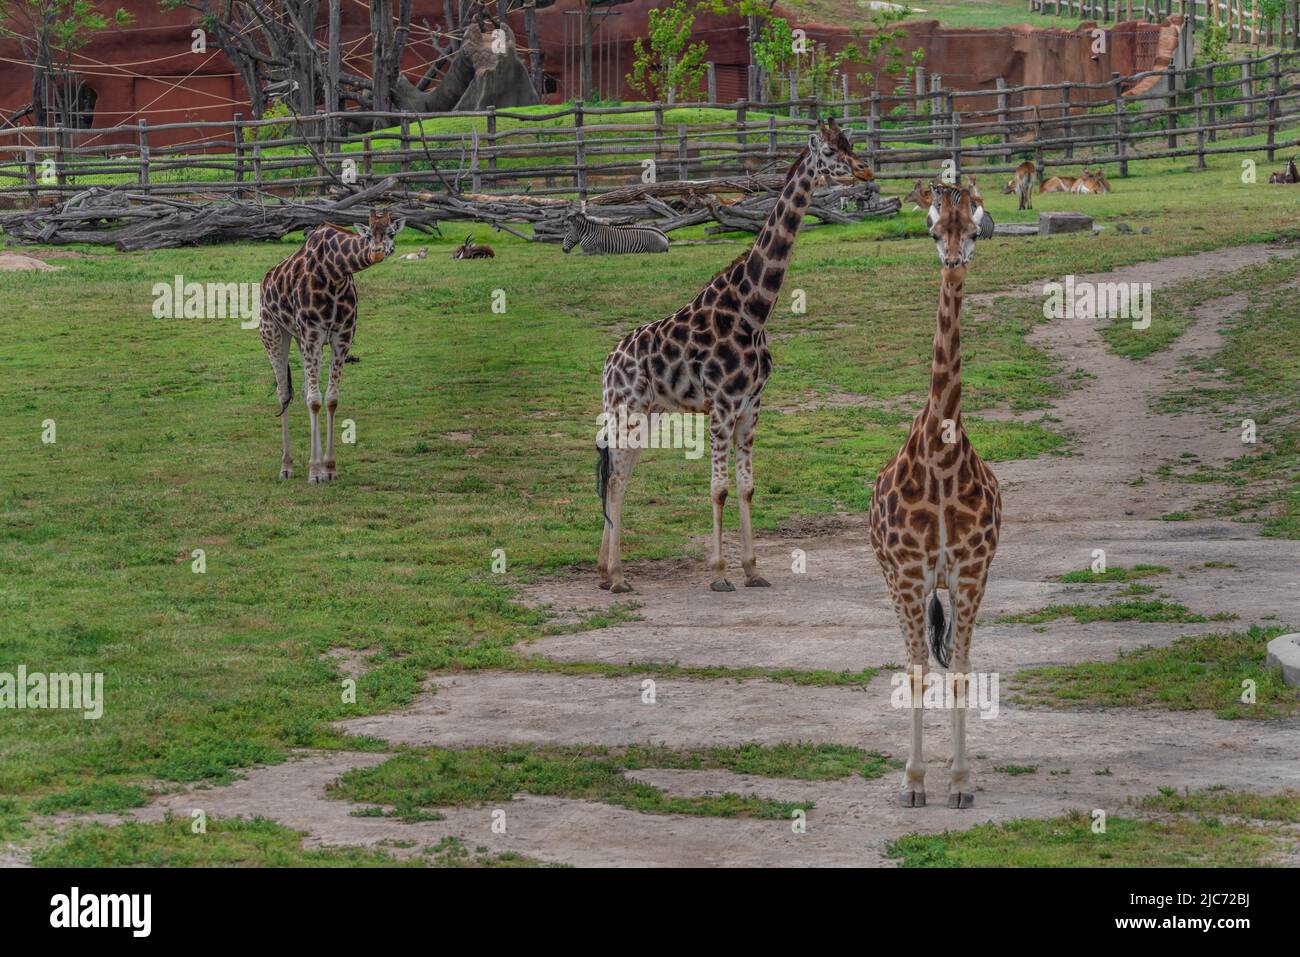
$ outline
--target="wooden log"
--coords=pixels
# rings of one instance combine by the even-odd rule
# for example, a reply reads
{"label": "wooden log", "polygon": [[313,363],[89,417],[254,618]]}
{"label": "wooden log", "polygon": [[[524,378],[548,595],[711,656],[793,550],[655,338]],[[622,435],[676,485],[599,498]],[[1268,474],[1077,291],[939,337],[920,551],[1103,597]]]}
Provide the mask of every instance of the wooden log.
{"label": "wooden log", "polygon": [[1039,214],[1038,232],[1039,236],[1049,236],[1065,233],[1090,231],[1093,226],[1093,218],[1084,214],[1075,212],[1044,212]]}

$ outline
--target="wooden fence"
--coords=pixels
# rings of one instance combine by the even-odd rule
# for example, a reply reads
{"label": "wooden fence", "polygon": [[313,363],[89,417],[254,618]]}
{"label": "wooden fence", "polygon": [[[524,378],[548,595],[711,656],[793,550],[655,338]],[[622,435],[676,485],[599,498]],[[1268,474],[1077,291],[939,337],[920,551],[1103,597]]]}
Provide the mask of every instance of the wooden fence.
{"label": "wooden fence", "polygon": [[[10,206],[48,204],[93,185],[124,185],[136,194],[246,199],[348,192],[393,176],[403,189],[565,195],[587,197],[632,182],[728,177],[782,169],[803,146],[817,115],[834,114],[852,129],[856,149],[884,180],[932,174],[943,162],[964,173],[1005,173],[1027,157],[1042,171],[1055,167],[1112,164],[1123,177],[1132,161],[1191,156],[1203,168],[1209,155],[1263,151],[1271,162],[1277,152],[1300,145],[1295,133],[1300,123],[1300,50],[1280,52],[1184,70],[1149,71],[1098,83],[1070,83],[971,90],[943,89],[855,98],[754,103],[588,107],[578,103],[541,114],[494,110],[457,114],[339,113],[303,117],[151,126],[145,122],[101,130],[20,127],[0,131],[0,203]],[[150,135],[179,128],[197,136],[197,145],[150,148]],[[673,122],[704,107],[728,111],[723,121]],[[389,126],[386,132],[341,133],[344,123]],[[1151,77],[1157,85],[1135,96],[1133,88]]]}
{"label": "wooden fence", "polygon": [[1253,0],[1029,0],[1029,11],[1044,15],[1102,22],[1141,20],[1156,23],[1173,14],[1180,14],[1193,30],[1209,25],[1226,27],[1229,40],[1244,43],[1264,43],[1294,49],[1300,46],[1300,0],[1283,0],[1280,11],[1273,17],[1264,17]]}

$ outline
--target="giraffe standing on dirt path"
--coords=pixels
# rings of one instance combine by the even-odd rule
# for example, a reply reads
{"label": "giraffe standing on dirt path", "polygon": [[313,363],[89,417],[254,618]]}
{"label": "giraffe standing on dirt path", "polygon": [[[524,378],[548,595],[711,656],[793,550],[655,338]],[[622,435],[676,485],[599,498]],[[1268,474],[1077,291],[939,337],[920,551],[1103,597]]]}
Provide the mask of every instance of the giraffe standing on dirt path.
{"label": "giraffe standing on dirt path", "polygon": [[765,336],[765,323],[780,292],[801,223],[818,181],[849,182],[874,178],[870,168],[854,155],[848,138],[832,119],[810,135],[807,146],[788,170],[785,185],[751,248],[718,273],[692,301],[669,317],[638,327],[625,336],[606,359],[603,377],[604,441],[598,441],[597,482],[605,521],[597,568],[599,586],[619,593],[631,590],[621,568],[622,504],[640,447],[622,448],[612,441],[613,422],[632,413],[679,412],[709,414],[712,454],[712,591],[731,591],[722,554],[722,515],[728,487],[727,469],[730,446],[736,447],[736,481],[740,504],[742,565],[748,587],[769,585],[757,572],[751,521],[753,485],[752,450],[762,391],[772,367]]}
{"label": "giraffe standing on dirt path", "polygon": [[[357,225],[355,233],[327,222],[310,230],[302,247],[267,273],[261,287],[260,335],[275,374],[282,427],[282,461],[279,478],[288,479],[294,474],[287,411],[294,394],[289,366],[290,338],[296,341],[303,362],[310,422],[311,446],[308,482],[314,484],[337,479],[334,451],[334,421],[342,369],[354,334],[357,308],[354,274],[382,261],[394,249],[394,238],[404,225],[404,219],[392,219],[390,213],[371,212],[368,225]],[[325,403],[328,419],[328,445],[322,455],[319,418],[322,401],[319,378],[323,347],[328,341],[332,353]]]}
{"label": "giraffe standing on dirt path", "polygon": [[[898,616],[907,647],[909,678],[912,682],[912,739],[902,787],[902,803],[906,808],[925,805],[922,735],[922,699],[928,645],[940,667],[953,670],[953,750],[948,807],[973,807],[973,792],[965,747],[965,705],[968,696],[971,636],[1000,531],[1001,505],[998,481],[970,444],[961,420],[960,318],[965,270],[973,255],[976,239],[993,235],[993,221],[966,189],[935,184],[927,223],[942,262],[942,279],[933,348],[928,402],[915,417],[903,448],[876,476],[870,512],[870,538]],[[953,612],[946,618],[936,590],[947,589]]]}

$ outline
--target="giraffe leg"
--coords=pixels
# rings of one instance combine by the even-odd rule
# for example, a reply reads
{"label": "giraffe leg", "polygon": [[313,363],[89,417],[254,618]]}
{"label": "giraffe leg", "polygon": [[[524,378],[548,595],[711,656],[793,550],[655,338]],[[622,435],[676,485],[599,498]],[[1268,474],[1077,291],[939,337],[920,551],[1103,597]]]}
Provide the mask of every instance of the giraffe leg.
{"label": "giraffe leg", "polygon": [[304,382],[306,390],[306,403],[309,411],[310,425],[310,436],[309,483],[314,484],[324,481],[322,463],[319,414],[322,407],[322,398],[319,385],[319,378],[322,350],[321,342],[313,337],[300,344],[304,367]]}
{"label": "giraffe leg", "polygon": [[350,342],[350,336],[337,338],[331,345],[331,361],[327,391],[325,396],[327,415],[327,441],[323,464],[323,481],[333,481],[337,479],[336,463],[334,449],[335,427],[335,414],[338,402],[342,368],[348,357]]}
{"label": "giraffe leg", "polygon": [[711,499],[713,507],[713,527],[711,557],[711,568],[715,577],[710,586],[711,590],[719,592],[732,592],[735,588],[725,579],[725,563],[722,547],[722,524],[724,507],[728,492],[728,456],[734,430],[734,419],[723,415],[715,404],[711,417],[712,472],[711,485]]}
{"label": "giraffe leg", "polygon": [[633,470],[640,454],[640,448],[623,448],[611,447],[611,472],[607,489],[607,507],[609,518],[603,551],[605,561],[603,579],[609,582],[609,590],[613,593],[628,593],[633,589],[625,580],[621,566],[622,506],[625,492]]}
{"label": "giraffe leg", "polygon": [[293,478],[292,448],[288,420],[288,410],[292,397],[292,388],[288,363],[291,337],[288,331],[274,324],[267,316],[262,316],[261,336],[271,362],[276,381],[277,395],[280,401],[280,416],[282,431],[282,461],[279,475],[281,479]]}
{"label": "giraffe leg", "polygon": [[952,728],[953,750],[949,789],[948,806],[952,808],[971,808],[974,802],[974,791],[967,758],[965,734],[966,712],[969,705],[970,684],[970,648],[974,624],[985,586],[987,565],[976,576],[960,578],[956,592],[951,592],[954,619],[953,680],[963,682],[965,694],[957,699],[957,692],[963,689],[954,686],[954,698],[967,706],[954,707]]}
{"label": "giraffe leg", "polygon": [[752,499],[754,486],[752,464],[752,450],[758,415],[756,410],[738,420],[736,434],[736,459],[735,470],[739,504],[742,547],[742,568],[745,575],[747,587],[769,587],[769,582],[757,573],[756,558],[753,542],[752,519]]}
{"label": "giraffe leg", "polygon": [[893,594],[895,607],[906,644],[908,656],[907,676],[911,686],[911,738],[909,755],[906,762],[901,792],[901,804],[905,807],[922,807],[927,803],[924,783],[925,767],[923,752],[923,694],[928,655],[925,637],[924,605],[919,576],[915,587],[897,583],[898,569],[888,583]]}

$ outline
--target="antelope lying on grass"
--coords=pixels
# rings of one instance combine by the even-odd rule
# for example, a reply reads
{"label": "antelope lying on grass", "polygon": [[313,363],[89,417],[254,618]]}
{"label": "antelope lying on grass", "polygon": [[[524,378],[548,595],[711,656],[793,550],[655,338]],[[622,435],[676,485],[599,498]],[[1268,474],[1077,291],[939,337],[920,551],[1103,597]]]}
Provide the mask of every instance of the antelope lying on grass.
{"label": "antelope lying on grass", "polygon": [[471,237],[467,236],[466,240],[452,252],[454,260],[495,258],[495,253],[489,245],[479,245],[474,243]]}
{"label": "antelope lying on grass", "polygon": [[1271,174],[1269,181],[1270,184],[1293,184],[1300,183],[1300,171],[1298,171],[1294,160],[1289,160],[1287,166],[1286,170]]}

